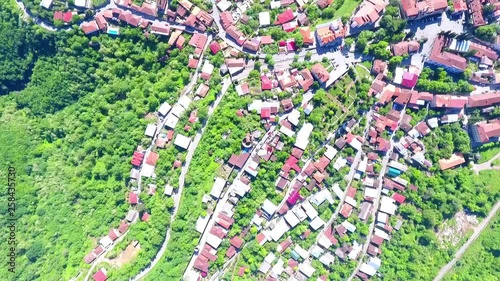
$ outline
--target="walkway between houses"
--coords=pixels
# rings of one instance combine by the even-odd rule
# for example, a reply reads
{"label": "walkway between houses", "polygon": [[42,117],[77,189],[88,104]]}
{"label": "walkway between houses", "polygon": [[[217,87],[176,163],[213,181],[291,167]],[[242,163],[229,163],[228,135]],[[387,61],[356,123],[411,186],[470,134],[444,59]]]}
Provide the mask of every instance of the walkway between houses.
{"label": "walkway between houses", "polygon": [[[185,181],[185,177],[189,169],[190,163],[193,157],[197,147],[206,128],[208,124],[208,121],[200,132],[196,134],[194,139],[188,150],[186,158],[185,163],[182,168],[180,177],[179,178],[179,188],[173,197],[174,201],[174,209],[170,221],[170,225],[174,222],[180,203]],[[171,228],[169,228],[166,233],[165,239],[160,249],[155,257],[149,266],[138,274],[138,275],[131,279],[131,281],[139,280],[145,277],[156,265],[163,256],[169,241],[170,237]],[[222,88],[221,93],[214,102],[208,111],[209,118],[213,113],[219,104],[229,88],[231,84],[230,78],[225,78],[222,83],[223,84]]]}
{"label": "walkway between houses", "polygon": [[487,170],[492,170],[490,169],[496,170],[500,170],[500,166],[492,166],[493,161],[497,160],[495,159],[500,159],[500,153],[499,153],[493,157],[489,160],[488,161],[481,164],[474,164],[472,168],[475,174],[479,174],[480,171]]}
{"label": "walkway between houses", "polygon": [[[433,281],[438,281],[442,279],[448,271],[450,271],[458,260],[461,258],[464,253],[468,248],[473,243],[488,224],[492,218],[494,218],[500,207],[500,202],[499,200],[491,210],[488,215],[478,226],[474,228],[474,232],[464,245],[456,252],[454,259],[447,264],[443,267],[441,269],[436,277]],[[495,156],[498,157],[499,155]]]}

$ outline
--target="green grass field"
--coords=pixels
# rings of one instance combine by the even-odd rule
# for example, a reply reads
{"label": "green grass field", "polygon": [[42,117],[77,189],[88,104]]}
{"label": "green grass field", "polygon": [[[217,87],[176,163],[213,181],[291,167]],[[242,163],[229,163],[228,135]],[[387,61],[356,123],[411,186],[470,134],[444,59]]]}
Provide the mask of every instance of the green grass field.
{"label": "green grass field", "polygon": [[338,18],[343,16],[347,16],[350,17],[361,2],[361,0],[344,0],[344,1],[342,5],[339,9],[335,11],[334,18]]}
{"label": "green grass field", "polygon": [[482,163],[486,162],[499,153],[500,153],[500,143],[489,143],[491,144],[486,144],[477,149],[480,154],[481,158],[478,162],[479,164]]}

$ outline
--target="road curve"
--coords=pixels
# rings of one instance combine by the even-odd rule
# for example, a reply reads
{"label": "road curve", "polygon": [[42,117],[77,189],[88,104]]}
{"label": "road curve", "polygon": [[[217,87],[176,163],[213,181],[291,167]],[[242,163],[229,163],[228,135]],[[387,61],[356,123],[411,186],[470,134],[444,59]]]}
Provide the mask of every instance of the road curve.
{"label": "road curve", "polygon": [[454,259],[447,264],[443,267],[441,269],[438,274],[433,281],[439,281],[444,277],[446,273],[450,271],[456,263],[462,256],[469,246],[473,243],[488,224],[495,216],[497,212],[500,207],[500,201],[498,201],[489,213],[487,217],[475,228],[472,236],[468,240],[456,253]]}

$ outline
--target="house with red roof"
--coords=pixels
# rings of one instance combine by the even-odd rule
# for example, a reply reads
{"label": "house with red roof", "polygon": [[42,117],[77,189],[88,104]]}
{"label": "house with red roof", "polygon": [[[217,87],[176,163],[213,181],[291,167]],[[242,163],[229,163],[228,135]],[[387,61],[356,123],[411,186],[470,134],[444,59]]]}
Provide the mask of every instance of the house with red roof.
{"label": "house with red roof", "polygon": [[150,214],[146,212],[145,211],[141,219],[142,221],[146,221],[146,223],[149,219],[150,218]]}
{"label": "house with red roof", "polygon": [[136,193],[132,192],[130,192],[129,195],[129,203],[133,205],[138,204],[138,195]]}
{"label": "house with red roof", "polygon": [[459,73],[464,72],[467,66],[467,61],[464,57],[444,50],[448,39],[443,36],[438,36],[434,41],[430,54],[426,62],[433,65],[437,67],[442,67],[446,70],[453,73]]}
{"label": "house with red roof", "polygon": [[311,72],[314,77],[315,78],[322,84],[326,83],[329,79],[330,78],[330,74],[326,69],[324,66],[319,63],[317,63],[311,68]]}
{"label": "house with red roof", "polygon": [[243,244],[244,241],[239,237],[238,236],[234,236],[234,237],[230,239],[230,245],[234,246],[236,249],[240,249]]}
{"label": "house with red roof", "polygon": [[406,198],[406,197],[398,193],[394,193],[392,196],[392,197],[397,203],[402,204],[403,204]]}
{"label": "house with red roof", "polygon": [[108,279],[106,270],[103,268],[100,269],[100,270],[96,272],[93,276],[93,279],[96,281],[104,281]]}
{"label": "house with red roof", "polygon": [[281,24],[282,25],[291,21],[295,18],[295,16],[293,10],[289,9],[287,9],[282,13],[277,16],[277,21],[274,23],[279,24]]}
{"label": "house with red roof", "polygon": [[290,205],[295,205],[297,201],[305,199],[301,196],[300,191],[300,189],[296,189],[294,190],[293,190],[287,200],[287,203]]}
{"label": "house with red roof", "polygon": [[272,90],[273,87],[272,82],[267,76],[263,75],[261,77],[261,88],[263,91],[266,90]]}
{"label": "house with red roof", "polygon": [[212,41],[209,46],[209,47],[213,54],[217,54],[221,49],[221,48],[218,42],[216,41]]}

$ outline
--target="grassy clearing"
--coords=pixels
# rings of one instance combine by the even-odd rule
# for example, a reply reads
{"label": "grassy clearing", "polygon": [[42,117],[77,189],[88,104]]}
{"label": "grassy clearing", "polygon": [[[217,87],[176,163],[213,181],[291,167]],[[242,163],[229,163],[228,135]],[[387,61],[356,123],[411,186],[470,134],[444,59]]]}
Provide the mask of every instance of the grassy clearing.
{"label": "grassy clearing", "polygon": [[500,153],[500,143],[489,143],[491,144],[486,144],[477,149],[480,154],[481,158],[478,162],[479,164],[482,163],[486,162],[499,153]]}
{"label": "grassy clearing", "polygon": [[498,248],[494,243],[500,239],[500,216],[497,214],[496,218],[492,221],[479,237],[467,250],[451,271],[442,279],[446,281],[457,280],[499,280],[495,276],[498,272],[499,260],[496,254]]}
{"label": "grassy clearing", "polygon": [[361,2],[361,0],[344,0],[343,4],[342,5],[339,9],[335,11],[334,16],[334,18],[338,18],[343,16],[347,16],[350,17]]}

